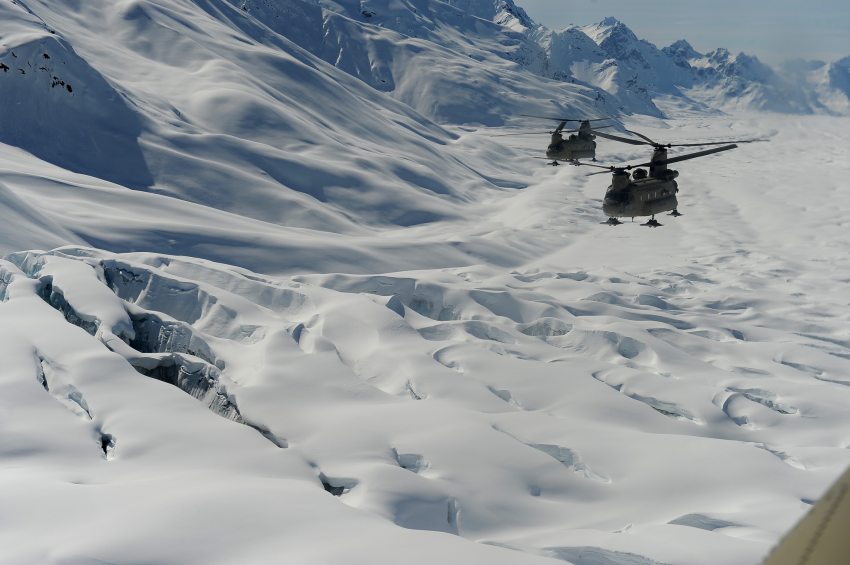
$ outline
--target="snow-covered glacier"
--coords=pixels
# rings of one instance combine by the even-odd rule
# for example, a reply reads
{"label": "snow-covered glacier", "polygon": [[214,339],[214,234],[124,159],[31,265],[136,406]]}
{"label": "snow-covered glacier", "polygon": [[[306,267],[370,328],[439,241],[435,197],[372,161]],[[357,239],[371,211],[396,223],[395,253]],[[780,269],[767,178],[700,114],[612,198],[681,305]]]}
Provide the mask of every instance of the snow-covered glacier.
{"label": "snow-covered glacier", "polygon": [[[615,20],[555,32],[538,25],[512,0],[125,0],[17,0],[0,4],[0,251],[0,563],[302,563],[675,564],[756,564],[850,463],[850,368],[847,161],[846,63],[795,62],[780,70],[722,50],[700,55],[684,40],[659,50]],[[663,228],[600,226],[606,175],[587,177],[585,168],[544,166],[547,122],[531,122],[520,114],[618,115],[618,124],[664,142],[771,139],[680,166],[680,219],[662,217]],[[598,161],[615,164],[649,157],[644,148],[599,141]],[[792,74],[800,91],[800,99],[782,93]]]}

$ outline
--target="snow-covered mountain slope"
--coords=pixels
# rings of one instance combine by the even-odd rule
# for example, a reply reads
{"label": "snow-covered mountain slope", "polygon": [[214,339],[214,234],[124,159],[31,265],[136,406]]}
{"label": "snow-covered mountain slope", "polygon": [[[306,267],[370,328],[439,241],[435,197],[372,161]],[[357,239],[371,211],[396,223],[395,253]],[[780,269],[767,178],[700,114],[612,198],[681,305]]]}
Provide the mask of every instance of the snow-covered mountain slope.
{"label": "snow-covered mountain slope", "polygon": [[[267,222],[346,233],[359,233],[362,225],[409,225],[452,217],[475,184],[492,184],[489,178],[470,176],[468,167],[456,161],[445,167],[445,155],[457,138],[397,98],[439,117],[472,122],[502,121],[522,109],[541,110],[549,96],[585,109],[593,104],[589,89],[542,80],[525,85],[529,73],[503,72],[430,43],[395,89],[395,97],[377,93],[368,83],[325,62],[267,26],[265,22],[231,4],[174,0],[114,3],[93,1],[82,5],[32,1],[3,4],[4,21],[15,22],[14,33],[4,34],[0,61],[10,69],[0,75],[0,93],[22,110],[3,114],[3,140],[63,168]],[[424,49],[390,31],[372,27],[378,43],[390,46],[400,68],[409,66],[402,52],[413,54]],[[353,32],[346,40],[363,50],[376,46]],[[329,33],[345,18],[328,16]],[[323,22],[317,7],[304,6],[317,20]],[[324,32],[319,28],[308,36],[321,42]],[[463,61],[457,69],[436,62]],[[224,183],[232,187],[229,191],[209,190]],[[485,88],[503,82],[502,91]],[[292,8],[300,4],[288,1],[280,5]],[[364,33],[355,21],[344,22]],[[378,50],[378,58],[393,63]],[[315,177],[324,168],[324,179]]]}
{"label": "snow-covered mountain slope", "polygon": [[801,60],[787,62],[782,69],[784,75],[802,86],[814,103],[825,109],[825,111],[837,114],[847,114],[850,109],[850,57],[831,63],[820,61],[809,61]]}
{"label": "snow-covered mountain slope", "polygon": [[745,109],[750,108],[785,113],[808,113],[827,110],[818,99],[818,92],[805,83],[796,82],[753,57],[742,53],[733,55],[725,49],[720,48],[690,62],[698,77],[697,86],[688,93],[712,106],[728,109]]}
{"label": "snow-covered mountain slope", "polygon": [[[537,81],[516,72],[518,66],[535,74],[567,83],[592,87],[593,113],[600,114],[615,108],[622,112],[662,115],[653,98],[675,96],[696,107],[739,108],[801,113],[846,113],[842,101],[848,96],[845,90],[833,84],[799,82],[793,74],[779,72],[747,54],[734,55],[721,48],[703,56],[682,39],[662,49],[641,38],[616,18],[606,18],[597,24],[555,31],[535,22],[511,0],[418,0],[400,3],[387,0],[323,0],[314,3],[303,0],[231,0],[247,14],[326,61],[440,122],[474,122],[497,125],[516,108],[515,94],[524,90],[523,98],[530,98]],[[474,100],[474,107],[458,107],[457,100]],[[503,83],[507,88],[486,88],[492,83]],[[436,95],[447,91],[457,93],[453,96]]]}
{"label": "snow-covered mountain slope", "polygon": [[[503,167],[503,160],[523,157],[495,143],[476,145],[477,160],[467,162],[463,132],[452,133],[402,103],[320,59],[230,3],[172,1],[128,3],[90,2],[80,6],[53,2],[3,3],[2,60],[11,70],[0,74],[0,95],[22,105],[21,111],[5,113],[5,140],[19,149],[4,153],[10,199],[23,193],[28,207],[55,219],[33,222],[35,233],[44,232],[42,225],[57,225],[71,232],[39,240],[38,247],[54,247],[61,238],[116,250],[138,249],[209,257],[267,271],[325,263],[352,270],[384,263],[383,270],[468,263],[476,256],[498,260],[504,244],[485,240],[473,247],[442,240],[422,255],[382,234],[384,227],[417,225],[457,218],[465,202],[500,197],[523,185],[521,177]],[[476,89],[464,83],[431,89],[431,95],[473,122],[498,112],[500,121],[521,111],[586,111],[593,100],[583,94],[590,89],[537,79],[513,65],[514,80],[501,88],[514,89],[510,112],[462,95],[461,89]],[[73,78],[72,91],[52,86],[43,71],[25,73],[36,59],[51,62]],[[511,78],[465,56],[454,56],[487,77],[487,88]],[[435,61],[450,51],[425,43],[434,72],[441,72]],[[16,237],[3,242],[4,253],[20,249],[25,238],[9,225]],[[58,40],[73,47],[76,59],[54,48]],[[111,109],[107,125],[92,115],[104,108]],[[559,103],[550,105],[548,96],[558,92]],[[424,75],[420,84],[427,92],[430,79]],[[433,239],[423,230],[421,245]],[[485,98],[499,92],[482,88]],[[24,59],[22,45],[30,46]]]}
{"label": "snow-covered mountain slope", "polygon": [[547,56],[547,72],[554,78],[570,82],[580,82],[592,85],[599,89],[596,96],[599,101],[610,99],[616,101],[620,110],[628,109],[639,113],[660,115],[647,88],[635,80],[635,75],[628,76],[628,70],[624,71],[619,61],[611,57],[589,37],[578,28],[569,28],[559,31],[553,31],[543,28],[538,28],[534,35],[544,49]]}
{"label": "snow-covered mountain slope", "polygon": [[[600,103],[590,88],[542,80],[546,57],[539,45],[527,37],[527,32],[535,25],[522,10],[509,1],[477,0],[443,2],[435,0],[417,0],[410,2],[329,0],[314,4],[299,1],[273,2],[266,0],[243,0],[237,3],[246,14],[329,63],[403,102],[425,115],[442,123],[477,123],[499,125],[518,113],[532,111],[535,99],[569,100],[583,112],[611,112],[614,108]],[[529,75],[525,70],[531,70],[539,76]]]}

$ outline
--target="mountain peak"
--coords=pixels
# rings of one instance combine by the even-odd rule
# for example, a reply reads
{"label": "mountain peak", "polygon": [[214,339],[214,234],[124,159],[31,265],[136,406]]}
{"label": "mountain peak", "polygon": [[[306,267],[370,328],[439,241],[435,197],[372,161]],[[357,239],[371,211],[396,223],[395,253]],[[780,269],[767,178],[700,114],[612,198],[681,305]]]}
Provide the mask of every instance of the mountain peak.
{"label": "mountain peak", "polygon": [[668,46],[662,49],[663,52],[677,59],[689,60],[703,57],[703,55],[694,49],[692,45],[687,40],[679,39]]}
{"label": "mountain peak", "polygon": [[509,19],[513,19],[523,26],[529,28],[535,25],[533,21],[528,15],[523,8],[517,6],[514,0],[445,0],[446,3],[453,7],[473,16],[503,24]]}
{"label": "mountain peak", "polygon": [[709,61],[718,63],[728,61],[732,56],[728,49],[724,48],[718,48],[710,52],[705,55]]}
{"label": "mountain peak", "polygon": [[583,27],[582,30],[598,44],[605,42],[623,43],[639,41],[637,37],[627,25],[613,17],[607,17],[598,23]]}
{"label": "mountain peak", "polygon": [[614,17],[609,16],[605,18],[596,25],[603,26],[609,26],[607,27],[622,25],[624,26],[624,24]]}

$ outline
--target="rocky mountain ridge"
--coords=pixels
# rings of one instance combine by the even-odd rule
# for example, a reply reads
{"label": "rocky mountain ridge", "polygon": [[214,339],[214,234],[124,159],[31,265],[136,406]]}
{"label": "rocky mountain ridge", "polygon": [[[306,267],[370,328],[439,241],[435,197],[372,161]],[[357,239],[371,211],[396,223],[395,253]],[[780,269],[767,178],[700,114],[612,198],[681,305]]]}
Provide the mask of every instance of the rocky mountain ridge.
{"label": "rocky mountain ridge", "polygon": [[[390,29],[406,37],[425,39],[477,60],[496,55],[542,77],[594,88],[597,103],[628,113],[663,114],[652,100],[661,96],[672,96],[701,108],[727,109],[738,108],[794,113],[842,114],[850,110],[847,65],[842,63],[806,62],[809,70],[803,73],[782,68],[776,69],[745,53],[734,54],[723,48],[706,53],[699,53],[684,39],[662,48],[638,37],[627,25],[612,16],[592,25],[553,30],[533,21],[513,0],[420,0],[396,5],[382,0],[319,0],[309,5],[323,13],[322,19],[325,30],[340,30],[341,18],[367,26]],[[343,67],[354,49],[340,49],[325,32],[321,47],[328,61]],[[241,4],[246,11],[262,15],[262,5],[285,5],[302,0],[272,3],[267,0],[242,0]],[[395,83],[390,77],[366,80],[381,90],[392,91]],[[383,68],[380,61],[370,60],[369,68],[373,71]]]}

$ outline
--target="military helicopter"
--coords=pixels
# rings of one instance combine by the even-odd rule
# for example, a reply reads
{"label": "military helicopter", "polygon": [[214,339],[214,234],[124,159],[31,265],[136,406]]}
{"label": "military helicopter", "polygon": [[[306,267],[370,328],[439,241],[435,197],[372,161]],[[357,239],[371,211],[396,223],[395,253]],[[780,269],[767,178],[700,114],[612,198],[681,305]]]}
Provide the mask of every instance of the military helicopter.
{"label": "military helicopter", "polygon": [[[596,130],[613,126],[601,126],[595,129],[591,127],[591,122],[608,120],[613,118],[577,119],[522,115],[528,117],[558,121],[559,123],[555,130],[551,132],[551,140],[546,152],[547,159],[551,159],[550,165],[555,166],[559,165],[559,161],[565,161],[575,165],[579,163],[578,159],[589,158],[595,161],[596,142],[594,142]],[[581,122],[578,129],[564,132],[564,128],[568,122]],[[563,138],[563,133],[572,133],[567,139]]]}
{"label": "military helicopter", "polygon": [[[655,218],[656,214],[667,211],[672,211],[670,215],[679,216],[677,199],[678,185],[674,179],[678,177],[678,171],[666,169],[668,164],[737,148],[734,143],[720,147],[661,160],[654,159],[645,163],[618,167],[581,163],[585,166],[592,166],[607,169],[590,175],[603,174],[609,171],[613,173],[612,183],[607,189],[603,202],[603,212],[610,217],[605,223],[612,225],[620,225],[619,217],[631,217],[652,216],[643,226],[654,227],[663,226]],[[650,175],[640,167],[650,166]],[[629,171],[635,169],[631,179]]]}
{"label": "military helicopter", "polygon": [[[676,196],[678,185],[675,180],[678,176],[678,171],[668,169],[667,165],[673,163],[700,157],[737,148],[737,143],[747,143],[765,140],[758,139],[678,144],[662,144],[654,141],[642,134],[625,130],[645,140],[638,140],[590,130],[604,138],[635,145],[651,145],[654,149],[650,162],[619,167],[597,165],[590,163],[578,163],[582,165],[603,168],[613,173],[612,184],[608,187],[603,202],[603,211],[610,217],[605,223],[612,225],[621,225],[618,218],[650,216],[650,220],[641,225],[649,227],[658,227],[663,226],[655,218],[656,214],[668,211],[675,217],[681,216],[677,209],[678,203]],[[667,158],[667,148],[680,146],[688,147],[717,145],[721,146],[693,153]],[[645,170],[638,167],[649,167],[649,173]],[[630,179],[629,171],[635,169]],[[589,175],[604,174],[600,171]]]}

